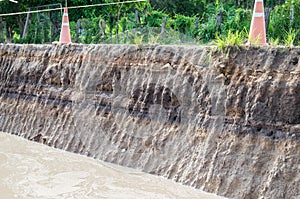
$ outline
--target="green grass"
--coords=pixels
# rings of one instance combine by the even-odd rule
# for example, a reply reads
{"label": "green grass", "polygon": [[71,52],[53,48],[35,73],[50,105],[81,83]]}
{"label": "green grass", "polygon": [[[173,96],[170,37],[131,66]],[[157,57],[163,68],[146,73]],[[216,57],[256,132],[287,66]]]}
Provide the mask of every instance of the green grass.
{"label": "green grass", "polygon": [[292,47],[294,46],[294,42],[298,33],[298,31],[292,30],[291,29],[288,33],[287,31],[285,32],[284,45],[287,47]]}
{"label": "green grass", "polygon": [[271,38],[269,40],[269,44],[272,46],[278,46],[279,44],[279,37],[275,38],[277,39]]}
{"label": "green grass", "polygon": [[227,34],[228,35],[221,35],[223,36],[216,35],[216,39],[214,43],[217,47],[219,51],[221,51],[225,48],[229,46],[239,46],[243,44],[245,40],[245,33],[244,31],[238,32],[240,31],[232,32],[230,29]]}

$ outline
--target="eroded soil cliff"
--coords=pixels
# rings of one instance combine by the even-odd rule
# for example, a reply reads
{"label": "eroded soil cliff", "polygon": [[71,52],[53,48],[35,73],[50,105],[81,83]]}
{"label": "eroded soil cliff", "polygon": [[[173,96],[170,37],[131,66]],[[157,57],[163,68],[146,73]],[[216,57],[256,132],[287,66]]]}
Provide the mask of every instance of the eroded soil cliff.
{"label": "eroded soil cliff", "polygon": [[219,53],[212,47],[186,46],[145,46],[123,45],[60,45],[56,46],[38,45],[0,45],[0,130],[63,149],[163,176],[207,191],[234,198],[300,198],[300,189],[300,49],[272,48],[229,49],[224,53]]}

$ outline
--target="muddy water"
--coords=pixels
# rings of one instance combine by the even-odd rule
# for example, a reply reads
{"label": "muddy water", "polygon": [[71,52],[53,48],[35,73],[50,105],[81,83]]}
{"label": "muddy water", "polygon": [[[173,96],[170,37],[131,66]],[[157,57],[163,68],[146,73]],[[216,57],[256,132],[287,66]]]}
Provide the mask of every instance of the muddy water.
{"label": "muddy water", "polygon": [[6,199],[15,198],[190,198],[213,199],[222,198],[185,186],[181,185],[165,179],[147,174],[134,170],[98,161],[82,156],[55,149],[36,143],[25,140],[19,137],[0,132],[0,198]]}

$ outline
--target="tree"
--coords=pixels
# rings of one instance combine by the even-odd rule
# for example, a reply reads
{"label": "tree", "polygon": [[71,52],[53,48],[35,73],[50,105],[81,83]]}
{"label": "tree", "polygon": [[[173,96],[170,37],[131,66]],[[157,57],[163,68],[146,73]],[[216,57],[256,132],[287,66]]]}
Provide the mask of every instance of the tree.
{"label": "tree", "polygon": [[179,14],[187,16],[192,16],[199,15],[201,16],[204,10],[205,4],[203,0],[164,0],[166,1],[158,0],[150,0],[150,3],[153,8],[157,10],[160,10],[168,14],[172,15]]}

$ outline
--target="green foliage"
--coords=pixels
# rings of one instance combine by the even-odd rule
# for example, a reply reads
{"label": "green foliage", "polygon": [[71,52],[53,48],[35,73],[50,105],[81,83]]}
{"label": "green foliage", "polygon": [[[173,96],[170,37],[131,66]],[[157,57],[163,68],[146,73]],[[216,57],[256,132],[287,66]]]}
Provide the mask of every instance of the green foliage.
{"label": "green foliage", "polygon": [[269,43],[271,46],[275,46],[279,45],[279,38],[277,37],[276,39],[272,38],[269,39]]}
{"label": "green foliage", "polygon": [[217,33],[216,21],[215,17],[210,17],[207,22],[208,23],[202,23],[200,27],[200,29],[198,35],[198,40],[204,43],[205,43],[214,39],[215,39],[216,31]]}
{"label": "green foliage", "polygon": [[202,15],[203,12],[205,7],[203,0],[150,0],[150,3],[153,8],[157,10],[162,11],[168,14],[169,15],[173,16],[177,14],[188,16]]}
{"label": "green foliage", "polygon": [[193,28],[194,28],[193,25],[195,22],[195,18],[193,17],[188,17],[183,15],[177,14],[177,16],[176,14],[173,22],[174,24],[174,29],[185,34],[191,32],[192,32]]}
{"label": "green foliage", "polygon": [[135,33],[135,36],[133,40],[134,40],[134,44],[141,45],[143,42],[143,37],[144,37],[141,33],[137,33],[136,35]]}
{"label": "green foliage", "polygon": [[299,31],[291,30],[289,32],[285,31],[284,45],[288,47],[293,47],[294,45],[295,40],[297,35]]}
{"label": "green foliage", "polygon": [[220,51],[224,49],[225,47],[230,46],[238,46],[242,45],[245,41],[245,33],[244,31],[240,32],[238,31],[232,32],[230,29],[226,35],[218,36],[217,34],[216,37],[215,44]]}
{"label": "green foliage", "polygon": [[[300,22],[299,24],[300,18],[300,0],[287,0],[286,3],[280,6],[276,6],[274,10],[271,13],[269,26],[268,33],[269,37],[275,38],[279,38],[280,41],[284,44],[291,42],[291,36],[290,38],[286,38],[290,33],[290,37],[293,32],[292,30],[299,30],[300,28]],[[299,31],[295,31],[296,34],[293,42],[294,42],[295,45],[300,38]],[[293,20],[290,19],[293,18]]]}
{"label": "green foliage", "polygon": [[[251,19],[251,10],[246,10],[239,8],[237,10],[235,6],[228,6],[227,4],[223,4],[216,2],[217,5],[209,4],[206,8],[206,13],[203,15],[201,20],[202,22],[201,26],[198,32],[198,39],[204,43],[215,39],[216,32],[218,35],[222,34],[226,34],[230,30],[238,30],[239,32],[244,31],[245,28],[249,30]],[[222,16],[222,21],[218,26],[217,22],[217,16],[218,14]]]}
{"label": "green foliage", "polygon": [[250,26],[252,16],[252,12],[249,10],[245,10],[240,8],[236,9],[234,8],[236,7],[230,7],[226,12],[225,10],[224,29],[227,30],[235,30],[242,31],[246,28],[249,28]]}
{"label": "green foliage", "polygon": [[146,19],[148,28],[149,27],[161,27],[164,17],[168,17],[168,15],[162,12],[153,10],[154,11],[147,12]]}

